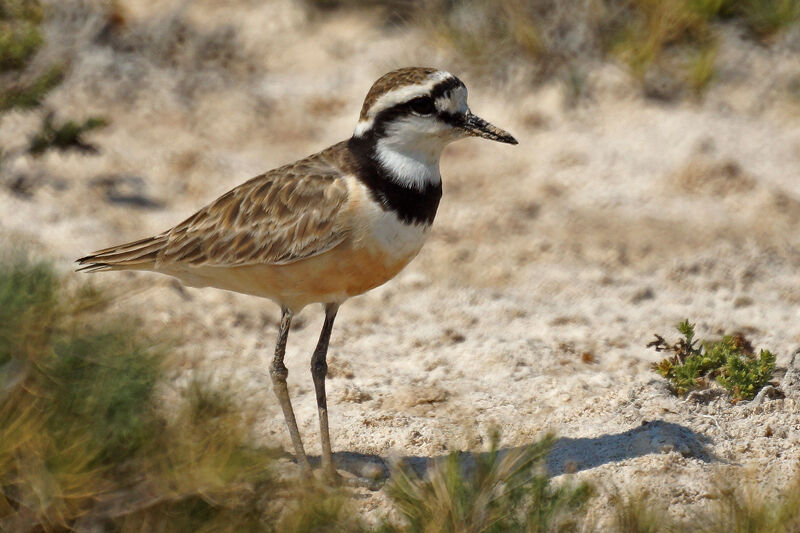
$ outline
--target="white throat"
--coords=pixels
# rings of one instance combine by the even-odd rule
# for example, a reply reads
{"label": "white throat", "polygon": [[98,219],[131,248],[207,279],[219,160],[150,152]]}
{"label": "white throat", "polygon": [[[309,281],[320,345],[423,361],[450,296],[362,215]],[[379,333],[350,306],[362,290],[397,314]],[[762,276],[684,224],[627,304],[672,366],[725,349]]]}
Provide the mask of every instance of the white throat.
{"label": "white throat", "polygon": [[441,181],[439,166],[440,155],[448,142],[438,137],[411,135],[402,135],[400,131],[394,131],[395,134],[379,139],[376,145],[375,151],[378,161],[384,169],[396,183],[411,188],[422,191],[429,185],[438,185]]}

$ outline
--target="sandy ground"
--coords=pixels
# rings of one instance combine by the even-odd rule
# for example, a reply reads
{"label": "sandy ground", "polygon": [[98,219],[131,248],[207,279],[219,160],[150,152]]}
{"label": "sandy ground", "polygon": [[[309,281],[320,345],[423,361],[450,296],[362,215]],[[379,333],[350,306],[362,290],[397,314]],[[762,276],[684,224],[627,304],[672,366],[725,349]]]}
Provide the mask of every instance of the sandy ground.
{"label": "sandy ground", "polygon": [[[355,473],[391,458],[433,458],[454,450],[484,450],[489,428],[500,427],[503,447],[523,446],[549,430],[561,437],[548,462],[551,473],[659,494],[675,514],[684,515],[710,501],[714,479],[747,472],[768,492],[788,480],[800,462],[800,378],[786,378],[782,398],[733,405],[722,396],[687,401],[674,397],[649,367],[660,355],[644,347],[655,332],[673,336],[673,326],[686,316],[696,323],[701,338],[738,330],[778,354],[778,384],[800,342],[800,179],[800,103],[786,85],[800,76],[796,39],[768,50],[742,41],[724,53],[719,83],[705,102],[660,103],[645,100],[621,67],[595,64],[589,71],[590,97],[570,106],[558,81],[538,86],[475,79],[456,71],[470,88],[472,110],[516,135],[519,147],[468,139],[448,148],[443,156],[444,198],[430,239],[418,258],[392,282],[343,305],[333,333],[328,386],[333,445],[342,466]],[[98,157],[53,153],[36,160],[20,157],[1,171],[2,239],[52,258],[67,272],[74,258],[101,247],[160,232],[250,176],[313,152],[349,136],[370,82],[389,69],[411,64],[429,64],[450,70],[449,58],[409,28],[384,29],[363,16],[342,13],[311,19],[293,3],[238,2],[235,10],[200,1],[179,13],[171,2],[123,1],[131,31],[127,38],[95,38],[105,22],[95,7],[65,8],[50,33],[52,55],[70,57],[71,74],[46,102],[64,116],[108,115],[112,125],[92,137],[103,150]],[[104,274],[94,281],[121,293],[117,308],[144,311],[148,321],[186,336],[164,397],[172,401],[193,374],[212,378],[263,415],[253,430],[258,443],[292,449],[267,373],[279,310],[267,301],[210,289],[188,289],[155,274]],[[323,315],[310,307],[298,317],[287,347],[290,389],[308,451],[319,454],[314,393],[308,366]],[[22,144],[41,118],[37,113],[9,113],[0,118],[0,141],[5,147]],[[364,490],[358,504],[373,517],[385,507],[385,493]],[[8,184],[24,182],[25,195]]]}

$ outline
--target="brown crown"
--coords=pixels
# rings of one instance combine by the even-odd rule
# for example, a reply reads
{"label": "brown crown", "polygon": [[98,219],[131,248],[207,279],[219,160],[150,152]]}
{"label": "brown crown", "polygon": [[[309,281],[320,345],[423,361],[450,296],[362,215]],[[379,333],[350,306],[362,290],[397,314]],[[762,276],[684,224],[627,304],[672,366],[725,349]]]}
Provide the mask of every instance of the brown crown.
{"label": "brown crown", "polygon": [[390,91],[400,87],[411,85],[423,82],[432,74],[437,71],[437,69],[426,67],[405,67],[387,73],[380,77],[371,87],[365,99],[360,115],[360,119],[366,119],[369,110],[378,98]]}

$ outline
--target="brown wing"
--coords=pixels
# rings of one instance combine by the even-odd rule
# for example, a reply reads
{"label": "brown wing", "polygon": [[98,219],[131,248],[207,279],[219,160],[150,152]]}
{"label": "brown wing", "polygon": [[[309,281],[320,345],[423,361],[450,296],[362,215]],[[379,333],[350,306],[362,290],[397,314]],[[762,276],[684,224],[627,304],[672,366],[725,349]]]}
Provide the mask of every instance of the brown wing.
{"label": "brown wing", "polygon": [[337,215],[347,199],[347,188],[340,172],[322,152],[293,164],[263,174],[235,188],[166,233],[167,240],[159,252],[156,264],[180,263],[193,265],[234,266],[253,264],[285,264],[315,255],[333,248],[345,239],[346,231],[337,225]]}

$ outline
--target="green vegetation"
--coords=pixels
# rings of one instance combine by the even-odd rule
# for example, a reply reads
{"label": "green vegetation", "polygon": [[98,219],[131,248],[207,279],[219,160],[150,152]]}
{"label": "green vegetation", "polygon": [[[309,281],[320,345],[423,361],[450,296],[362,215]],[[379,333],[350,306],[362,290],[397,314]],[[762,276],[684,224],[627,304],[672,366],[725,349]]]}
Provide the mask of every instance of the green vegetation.
{"label": "green vegetation", "polygon": [[43,73],[40,66],[33,67],[33,58],[44,43],[40,26],[43,19],[43,8],[38,0],[0,0],[0,111],[18,108],[26,109],[39,105],[45,94],[59,83],[62,77],[62,68],[55,66],[45,68]]}
{"label": "green vegetation", "polygon": [[36,77],[31,81],[26,81],[20,78],[7,83],[0,94],[0,112],[7,111],[13,109],[30,109],[35,108],[41,105],[46,95],[53,89],[60,84],[64,75],[62,67],[54,66],[42,74]]}
{"label": "green vegetation", "polygon": [[721,14],[734,17],[738,16],[742,18],[752,32],[762,38],[769,38],[800,20],[800,2],[796,0],[716,0],[723,4],[720,10]]}
{"label": "green vegetation", "polygon": [[705,92],[716,75],[714,65],[718,51],[715,43],[704,48],[698,49],[689,65],[688,82],[693,92],[696,97],[702,97]]}
{"label": "green vegetation", "polygon": [[719,26],[724,23],[741,23],[750,30],[751,37],[764,42],[797,21],[800,14],[800,2],[796,0],[630,0],[625,3],[626,8],[616,14],[621,16],[607,50],[624,61],[635,77],[643,81],[647,73],[654,68],[671,77],[686,82],[696,95],[701,96],[714,78],[714,63],[720,43]]}
{"label": "green vegetation", "polygon": [[610,501],[613,512],[613,530],[622,533],[643,533],[676,532],[683,531],[668,514],[665,504],[643,491],[636,493],[625,493],[617,491],[611,494]]}
{"label": "green vegetation", "polygon": [[[15,110],[29,110],[40,107],[48,94],[64,80],[65,66],[56,64],[46,65],[36,61],[36,54],[45,43],[40,26],[44,19],[45,11],[39,0],[0,0],[0,113]],[[5,163],[12,157],[27,153],[38,156],[52,149],[63,150],[76,150],[86,153],[96,153],[98,148],[81,138],[84,133],[108,124],[104,118],[91,117],[81,123],[70,120],[55,125],[52,112],[47,112],[41,124],[40,130],[33,135],[27,148],[11,150],[0,148],[0,164]]]}
{"label": "green vegetation", "polygon": [[43,10],[38,1],[26,0],[1,0],[0,5],[0,72],[4,72],[23,69],[44,41],[39,26],[43,17]]}
{"label": "green vegetation", "polygon": [[102,319],[103,298],[88,286],[66,294],[53,270],[46,265],[18,263],[3,266],[0,277],[0,391],[0,523],[35,523],[47,528],[55,528],[78,516],[107,484],[107,474],[116,464],[136,454],[157,427],[148,407],[158,373],[159,353],[145,347],[146,338],[136,342],[130,326]]}
{"label": "green vegetation", "polygon": [[167,343],[163,338],[146,335],[132,318],[108,316],[108,298],[88,285],[71,288],[47,265],[19,262],[0,267],[0,530],[26,531],[36,529],[55,531],[98,523],[113,523],[113,530],[148,529],[147,524],[163,524],[164,531],[202,530],[255,531],[250,525],[260,521],[255,501],[281,486],[272,480],[272,453],[247,446],[241,410],[222,394],[199,382],[189,387],[183,409],[169,422],[159,414],[155,388],[161,377]]}
{"label": "green vegetation", "polygon": [[89,118],[80,124],[70,120],[60,124],[54,124],[53,113],[48,113],[43,120],[39,132],[31,139],[28,150],[31,155],[38,156],[50,149],[56,149],[64,151],[72,149],[87,153],[97,153],[97,148],[83,139],[83,134],[92,130],[104,127],[108,124],[105,119],[97,117]]}
{"label": "green vegetation", "polygon": [[676,393],[684,395],[693,390],[706,388],[714,379],[730,393],[734,401],[747,400],[752,399],[771,377],[775,366],[775,355],[768,351],[762,349],[757,357],[750,342],[741,334],[723,336],[722,340],[711,342],[700,342],[695,339],[695,330],[694,325],[685,320],[677,325],[677,330],[684,337],[674,344],[669,344],[659,335],[647,346],[659,351],[673,352],[673,355],[653,365],[655,371],[669,380]]}
{"label": "green vegetation", "polygon": [[759,488],[755,483],[741,483],[729,481],[718,483],[718,497],[707,514],[700,521],[703,526],[701,531],[712,533],[720,532],[743,533],[755,532],[762,533],[794,533],[800,530],[800,473],[778,494],[777,498],[767,498],[763,496],[763,488]]}
{"label": "green vegetation", "polygon": [[530,446],[501,454],[498,450],[499,434],[493,433],[491,440],[491,448],[488,453],[475,455],[475,465],[466,465],[458,454],[452,453],[443,461],[435,464],[429,471],[426,479],[421,479],[406,469],[398,469],[393,475],[387,491],[406,523],[402,526],[389,527],[390,531],[419,532],[537,532],[574,530],[584,515],[584,507],[592,493],[588,484],[552,486],[543,468],[543,461],[555,442],[551,434]]}
{"label": "green vegetation", "polygon": [[688,520],[678,520],[669,514],[664,503],[644,489],[637,494],[616,494],[610,499],[614,512],[613,531],[624,533],[794,533],[800,530],[800,474],[774,497],[770,498],[763,497],[763,490],[755,482],[739,479],[735,485],[728,481],[718,481],[710,492],[711,498],[706,508],[696,513]]}
{"label": "green vegetation", "polygon": [[402,22],[420,27],[429,35],[433,44],[449,50],[462,60],[462,67],[497,75],[510,63],[523,62],[533,67],[538,80],[556,76],[570,85],[574,71],[581,69],[580,60],[616,58],[626,65],[631,75],[640,81],[646,94],[667,98],[675,95],[651,89],[651,85],[667,80],[675,93],[685,89],[701,97],[714,80],[717,51],[722,44],[720,29],[726,24],[744,27],[749,38],[767,45],[781,32],[800,20],[800,0],[601,0],[590,2],[544,0],[515,0],[500,2],[485,0],[426,0],[421,2],[358,0],[307,0],[309,5],[322,10],[337,8],[383,11],[387,21]]}

